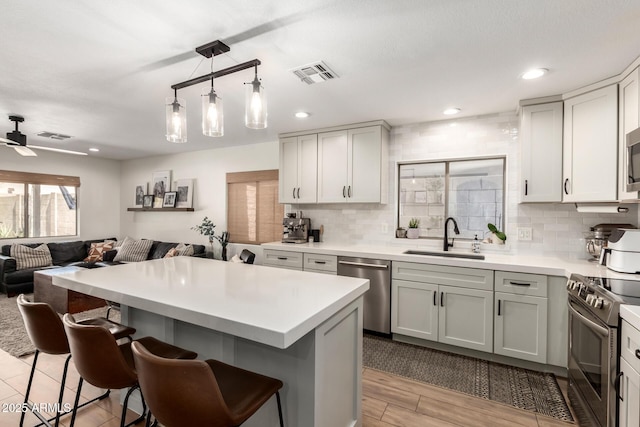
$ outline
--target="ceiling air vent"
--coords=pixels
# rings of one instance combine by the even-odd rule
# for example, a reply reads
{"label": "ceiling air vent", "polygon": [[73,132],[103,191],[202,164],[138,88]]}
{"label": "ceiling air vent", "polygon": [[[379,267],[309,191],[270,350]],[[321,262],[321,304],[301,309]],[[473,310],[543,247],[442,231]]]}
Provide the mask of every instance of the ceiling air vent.
{"label": "ceiling air vent", "polygon": [[37,133],[37,136],[54,139],[57,140],[65,140],[71,138],[71,136],[63,134],[55,133],[46,131],[42,131],[42,132]]}
{"label": "ceiling air vent", "polygon": [[333,79],[340,77],[322,61],[317,62],[298,67],[291,70],[297,77],[308,84],[318,83]]}

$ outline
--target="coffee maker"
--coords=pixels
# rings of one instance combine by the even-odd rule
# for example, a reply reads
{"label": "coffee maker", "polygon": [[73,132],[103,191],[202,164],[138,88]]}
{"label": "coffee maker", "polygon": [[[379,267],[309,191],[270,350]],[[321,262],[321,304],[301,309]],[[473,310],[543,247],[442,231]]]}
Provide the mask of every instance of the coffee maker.
{"label": "coffee maker", "polygon": [[310,229],[310,218],[296,218],[287,217],[283,219],[283,232],[282,243],[307,243]]}

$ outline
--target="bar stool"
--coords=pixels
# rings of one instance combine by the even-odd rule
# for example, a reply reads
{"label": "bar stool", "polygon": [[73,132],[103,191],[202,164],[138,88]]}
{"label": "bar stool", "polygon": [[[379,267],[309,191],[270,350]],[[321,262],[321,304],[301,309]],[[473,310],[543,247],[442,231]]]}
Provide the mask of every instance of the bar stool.
{"label": "bar stool", "polygon": [[[95,387],[107,389],[120,389],[129,388],[124,399],[120,426],[125,427],[125,419],[129,398],[132,392],[139,388],[138,379],[134,364],[131,348],[132,343],[128,342],[119,345],[111,334],[101,327],[76,323],[70,314],[64,314],[63,323],[69,342],[70,349],[77,369],[81,377],[71,418],[70,427],[74,426],[83,381],[87,381]],[[193,359],[197,358],[197,353],[174,346],[151,337],[144,337],[133,341],[142,343],[154,354],[171,359]],[[143,408],[143,412],[141,416],[126,426],[132,425],[144,419],[146,415],[146,406],[144,397],[141,392]]]}
{"label": "bar stool", "polygon": [[[134,341],[131,345],[141,389],[156,420],[166,427],[198,426],[221,427],[239,426],[249,418],[267,401],[275,394],[276,395],[280,426],[284,427],[279,391],[284,384],[279,380],[242,369],[214,360],[169,360],[158,356],[149,351],[142,342]],[[148,416],[147,427],[151,423]]]}
{"label": "bar stool", "polygon": [[[61,408],[69,362],[71,357],[69,345],[62,321],[58,315],[49,304],[31,302],[26,299],[25,294],[20,294],[17,299],[18,308],[22,316],[26,331],[32,343],[36,349],[24,401],[25,406],[29,404],[29,396],[36,368],[38,357],[41,352],[52,355],[69,354],[65,361],[61,382],[57,410]],[[106,329],[117,339],[124,338],[131,340],[130,336],[136,332],[135,328],[130,327],[101,318],[83,320],[81,323],[97,325]],[[55,420],[55,426],[59,426],[59,417],[65,413],[57,412],[55,418],[47,419],[37,411],[32,411],[45,425],[49,425],[49,421]],[[109,394],[109,389],[104,394],[84,403],[82,406],[106,398]],[[21,413],[20,426],[24,424],[25,411]]]}

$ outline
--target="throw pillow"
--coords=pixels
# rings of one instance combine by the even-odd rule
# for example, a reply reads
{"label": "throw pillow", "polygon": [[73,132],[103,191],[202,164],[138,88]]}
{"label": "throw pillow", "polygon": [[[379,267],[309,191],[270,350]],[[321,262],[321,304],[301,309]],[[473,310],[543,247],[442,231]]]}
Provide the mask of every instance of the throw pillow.
{"label": "throw pillow", "polygon": [[18,244],[12,244],[11,246],[10,253],[11,257],[16,259],[16,270],[21,270],[49,266],[53,265],[49,248],[46,244],[42,244],[36,248],[32,248]]}
{"label": "throw pillow", "polygon": [[106,241],[102,243],[91,243],[91,246],[88,252],[88,256],[83,260],[86,262],[92,263],[94,262],[103,261],[103,253],[110,250],[114,247],[112,242],[107,243]]}
{"label": "throw pillow", "polygon": [[146,260],[150,249],[153,243],[153,240],[145,240],[147,239],[138,240],[127,238],[118,251],[118,252],[114,259],[115,262],[138,262]]}
{"label": "throw pillow", "polygon": [[193,245],[180,243],[175,248],[178,252],[178,256],[193,256],[194,254],[194,250]]}
{"label": "throw pillow", "polygon": [[178,250],[176,248],[172,248],[170,249],[169,249],[163,258],[170,258],[176,256],[180,255],[179,254]]}

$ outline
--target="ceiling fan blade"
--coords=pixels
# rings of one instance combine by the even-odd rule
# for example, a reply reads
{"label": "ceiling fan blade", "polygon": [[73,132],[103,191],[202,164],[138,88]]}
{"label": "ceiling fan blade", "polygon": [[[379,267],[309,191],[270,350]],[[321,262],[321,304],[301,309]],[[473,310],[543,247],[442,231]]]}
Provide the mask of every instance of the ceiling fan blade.
{"label": "ceiling fan blade", "polygon": [[38,155],[30,149],[24,146],[18,146],[11,146],[22,156],[32,156],[34,157]]}
{"label": "ceiling fan blade", "polygon": [[5,138],[0,137],[0,143],[1,143],[7,146],[15,146],[16,144],[16,142]]}
{"label": "ceiling fan blade", "polygon": [[88,155],[87,153],[69,150],[40,146],[29,145],[30,148],[34,148],[39,150],[43,150],[62,153],[67,154],[80,155],[84,156]]}

